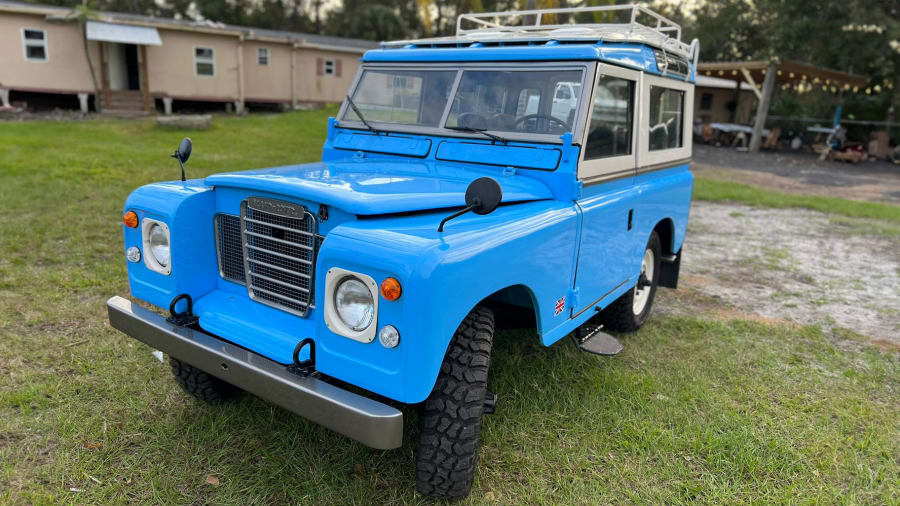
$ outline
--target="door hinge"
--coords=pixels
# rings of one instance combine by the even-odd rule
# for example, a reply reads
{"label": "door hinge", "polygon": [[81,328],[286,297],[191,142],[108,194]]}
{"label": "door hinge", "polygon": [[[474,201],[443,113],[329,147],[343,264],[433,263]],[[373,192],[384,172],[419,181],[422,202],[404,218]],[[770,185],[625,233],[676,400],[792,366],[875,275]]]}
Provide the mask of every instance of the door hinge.
{"label": "door hinge", "polygon": [[567,307],[573,309],[577,307],[577,302],[579,289],[576,287],[568,290],[566,301],[567,299]]}
{"label": "door hinge", "polygon": [[582,198],[583,186],[583,181],[579,180],[575,180],[573,184],[573,200],[579,200]]}

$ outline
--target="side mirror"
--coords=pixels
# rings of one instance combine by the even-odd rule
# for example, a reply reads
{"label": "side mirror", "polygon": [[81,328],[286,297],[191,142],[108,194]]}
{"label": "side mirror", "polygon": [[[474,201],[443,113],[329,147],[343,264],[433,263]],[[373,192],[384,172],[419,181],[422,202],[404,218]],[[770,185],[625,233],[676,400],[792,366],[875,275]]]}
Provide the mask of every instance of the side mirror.
{"label": "side mirror", "polygon": [[176,159],[179,163],[181,169],[182,181],[186,181],[184,166],[184,163],[187,162],[190,157],[192,150],[192,140],[186,136],[181,142],[178,148],[171,156],[171,157]]}
{"label": "side mirror", "polygon": [[485,215],[494,211],[499,205],[502,199],[502,191],[501,187],[497,181],[488,177],[482,177],[473,181],[466,190],[465,199],[467,207],[471,207],[473,212],[480,215]]}
{"label": "side mirror", "polygon": [[443,232],[444,224],[448,221],[471,211],[479,215],[485,215],[491,213],[498,207],[502,200],[502,189],[497,181],[489,177],[482,177],[473,181],[468,187],[465,194],[465,208],[443,219],[438,228],[437,232]]}
{"label": "side mirror", "polygon": [[190,138],[186,137],[181,142],[177,150],[174,155],[181,163],[186,163],[190,157],[192,150],[192,142]]}

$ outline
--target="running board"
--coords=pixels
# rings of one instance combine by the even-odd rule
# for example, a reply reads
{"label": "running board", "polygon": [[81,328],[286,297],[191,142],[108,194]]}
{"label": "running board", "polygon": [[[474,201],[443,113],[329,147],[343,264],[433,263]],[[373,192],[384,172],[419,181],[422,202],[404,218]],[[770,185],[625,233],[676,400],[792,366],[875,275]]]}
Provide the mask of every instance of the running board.
{"label": "running board", "polygon": [[576,345],[581,351],[598,355],[607,356],[611,356],[616,355],[623,350],[623,344],[615,337],[602,331],[602,327],[589,324],[585,325],[577,329],[572,335]]}

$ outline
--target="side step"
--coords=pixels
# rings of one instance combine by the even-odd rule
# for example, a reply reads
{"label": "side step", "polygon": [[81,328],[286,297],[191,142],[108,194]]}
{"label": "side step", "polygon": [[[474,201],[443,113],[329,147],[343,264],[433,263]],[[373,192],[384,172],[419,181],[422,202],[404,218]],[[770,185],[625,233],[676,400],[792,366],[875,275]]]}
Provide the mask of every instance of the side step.
{"label": "side step", "polygon": [[616,355],[623,350],[623,344],[615,337],[602,331],[602,326],[588,323],[574,331],[572,335],[576,345],[581,351],[598,355],[607,356],[611,356]]}

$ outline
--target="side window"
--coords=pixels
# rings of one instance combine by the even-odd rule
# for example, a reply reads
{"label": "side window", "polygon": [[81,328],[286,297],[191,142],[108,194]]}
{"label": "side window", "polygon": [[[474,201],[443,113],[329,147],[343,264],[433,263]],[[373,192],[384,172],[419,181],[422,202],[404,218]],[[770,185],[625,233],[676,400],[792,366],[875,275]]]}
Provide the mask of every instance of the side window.
{"label": "side window", "polygon": [[258,48],[257,57],[258,65],[263,66],[268,66],[269,62],[269,48]]}
{"label": "side window", "polygon": [[44,30],[38,29],[32,29],[24,28],[22,32],[24,51],[24,56],[27,61],[44,62],[48,61],[46,34]]}
{"label": "side window", "polygon": [[194,49],[195,55],[195,71],[197,76],[207,76],[211,77],[215,76],[215,57],[213,48],[197,47]]}
{"label": "side window", "polygon": [[591,116],[585,150],[584,160],[589,160],[628,155],[634,153],[632,144],[635,95],[635,81],[609,76],[601,76],[598,81],[595,97],[591,109]]}
{"label": "side window", "polygon": [[649,90],[649,134],[648,139],[649,151],[655,151],[674,148],[681,148],[684,144],[683,120],[685,92],[658,86],[650,85]]}

